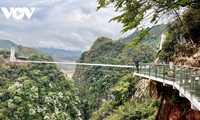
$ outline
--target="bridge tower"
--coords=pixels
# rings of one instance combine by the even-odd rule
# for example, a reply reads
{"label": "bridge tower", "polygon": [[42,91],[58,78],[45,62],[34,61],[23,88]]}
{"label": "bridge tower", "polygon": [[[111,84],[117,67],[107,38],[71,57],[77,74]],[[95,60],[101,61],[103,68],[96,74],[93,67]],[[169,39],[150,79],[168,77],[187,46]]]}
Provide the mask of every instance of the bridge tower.
{"label": "bridge tower", "polygon": [[162,33],[161,38],[159,49],[158,51],[162,50],[162,45],[166,37],[164,33],[163,35]]}
{"label": "bridge tower", "polygon": [[11,47],[10,56],[10,60],[12,63],[15,59],[15,48],[13,47]]}

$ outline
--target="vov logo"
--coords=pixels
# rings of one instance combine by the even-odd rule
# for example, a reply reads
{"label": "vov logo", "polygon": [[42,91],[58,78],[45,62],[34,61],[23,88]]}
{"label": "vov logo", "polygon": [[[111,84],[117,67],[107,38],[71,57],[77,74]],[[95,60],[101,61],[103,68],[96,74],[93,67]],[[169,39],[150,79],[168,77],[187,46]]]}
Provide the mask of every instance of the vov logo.
{"label": "vov logo", "polygon": [[31,19],[32,16],[36,8],[34,7],[26,8],[28,7],[8,7],[10,8],[5,7],[1,7],[1,9],[7,20],[9,20],[11,17],[17,20],[21,20],[22,19],[26,16],[28,20]]}

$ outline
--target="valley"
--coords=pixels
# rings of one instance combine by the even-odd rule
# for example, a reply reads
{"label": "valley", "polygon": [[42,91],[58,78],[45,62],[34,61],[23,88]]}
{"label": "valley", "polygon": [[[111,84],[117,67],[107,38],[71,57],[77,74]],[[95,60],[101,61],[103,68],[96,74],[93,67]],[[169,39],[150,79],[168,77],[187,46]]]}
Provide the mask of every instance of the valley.
{"label": "valley", "polygon": [[[58,15],[64,13],[70,16],[73,20],[69,22],[67,16],[63,17],[66,24],[61,24],[57,21],[50,24],[40,24],[42,27],[38,28],[33,28],[35,33],[41,32],[41,38],[35,35],[34,38],[21,36],[23,42],[27,37],[32,41],[34,47],[27,47],[11,41],[0,38],[0,120],[200,120],[200,96],[199,92],[200,76],[200,2],[196,0],[158,1],[152,0],[147,1],[145,0],[98,0],[96,4],[96,12],[101,12],[96,15],[91,6],[81,6],[80,9],[68,12],[71,8],[67,9],[61,8],[66,4],[73,4],[74,0],[55,8],[60,10]],[[129,35],[120,38],[114,37],[114,29],[118,29],[115,22],[110,29],[103,25],[107,16],[115,16],[110,20],[121,24],[121,33],[133,32]],[[70,62],[77,63],[77,65],[53,64],[56,62]],[[36,17],[30,22],[36,23],[44,18],[39,19]],[[48,28],[49,33],[42,32],[42,28]],[[11,47],[15,48],[15,55],[13,55],[13,50],[9,51]],[[92,29],[88,31],[87,25],[92,25]],[[117,67],[113,65],[122,65],[130,67]],[[111,14],[110,9],[114,10],[117,14]],[[59,0],[59,5],[65,2]],[[14,59],[15,58],[19,61],[9,61]],[[76,47],[81,47],[77,49],[82,51],[76,51]],[[23,28],[28,28],[25,23]],[[76,25],[66,27],[65,25]],[[70,29],[59,29],[65,27]],[[43,17],[43,14],[36,14]],[[68,13],[73,13],[72,17]],[[26,44],[32,46],[31,43]]]}

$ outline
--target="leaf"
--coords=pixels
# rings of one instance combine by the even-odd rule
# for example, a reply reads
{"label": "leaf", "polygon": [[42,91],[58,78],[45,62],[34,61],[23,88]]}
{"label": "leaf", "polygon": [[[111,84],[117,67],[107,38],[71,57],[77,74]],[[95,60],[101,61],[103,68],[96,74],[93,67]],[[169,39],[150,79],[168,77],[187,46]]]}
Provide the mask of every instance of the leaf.
{"label": "leaf", "polygon": [[137,38],[133,39],[129,45],[125,46],[124,50],[125,48],[125,50],[131,48],[135,46],[145,38],[145,36],[149,34],[150,29],[148,28],[144,30],[140,33],[139,34]]}

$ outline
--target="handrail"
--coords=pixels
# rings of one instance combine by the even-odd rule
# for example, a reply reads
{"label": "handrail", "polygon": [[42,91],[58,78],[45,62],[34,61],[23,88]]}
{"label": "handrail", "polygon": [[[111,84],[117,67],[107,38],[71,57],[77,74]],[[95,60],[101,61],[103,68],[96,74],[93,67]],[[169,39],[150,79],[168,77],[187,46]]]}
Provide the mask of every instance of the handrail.
{"label": "handrail", "polygon": [[164,66],[163,65],[169,66],[173,66],[185,68],[190,68],[199,69],[200,71],[200,68],[198,67],[192,67],[180,65],[172,65],[164,63],[165,64],[159,63],[138,63],[141,64],[154,65]]}
{"label": "handrail", "polygon": [[168,84],[173,86],[173,87],[178,89],[180,93],[184,95],[187,99],[191,101],[192,105],[194,105],[199,111],[200,109],[200,68],[194,67],[189,67],[177,65],[173,65],[156,63],[139,63],[139,71],[134,73],[134,74],[139,76],[155,80],[163,83],[164,84]]}

